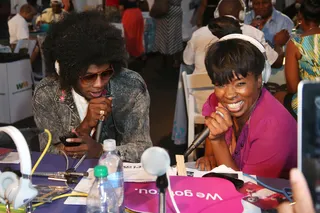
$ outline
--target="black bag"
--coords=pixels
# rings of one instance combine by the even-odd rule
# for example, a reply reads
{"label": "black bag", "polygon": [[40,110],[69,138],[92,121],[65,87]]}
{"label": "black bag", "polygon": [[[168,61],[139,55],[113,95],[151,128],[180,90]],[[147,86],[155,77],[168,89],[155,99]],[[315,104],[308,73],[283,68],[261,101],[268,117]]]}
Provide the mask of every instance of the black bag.
{"label": "black bag", "polygon": [[169,9],[169,0],[155,0],[155,1],[150,11],[150,16],[154,18],[160,18],[164,16],[168,13]]}

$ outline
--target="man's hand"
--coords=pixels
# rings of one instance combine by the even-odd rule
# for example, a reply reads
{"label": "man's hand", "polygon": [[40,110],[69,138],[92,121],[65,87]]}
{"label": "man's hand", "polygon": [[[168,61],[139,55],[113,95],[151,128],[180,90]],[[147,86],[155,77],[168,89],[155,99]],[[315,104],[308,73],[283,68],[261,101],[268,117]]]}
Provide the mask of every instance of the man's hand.
{"label": "man's hand", "polygon": [[292,189],[293,196],[295,203],[296,204],[290,205],[289,203],[285,203],[281,204],[278,208],[278,213],[314,213],[315,211],[313,205],[312,200],[308,186],[306,181],[302,173],[297,169],[292,169],[290,173],[290,181]]}
{"label": "man's hand", "polygon": [[274,44],[277,45],[284,46],[288,41],[290,37],[290,36],[287,30],[284,29],[282,30],[275,35],[273,39],[274,39]]}
{"label": "man's hand", "polygon": [[253,19],[250,25],[260,30],[262,30],[263,27],[266,22],[265,20],[261,19],[255,19],[257,18]]}
{"label": "man's hand", "polygon": [[101,112],[105,112],[104,113],[105,118],[109,116],[111,112],[112,108],[112,98],[101,97],[99,98],[95,98],[90,100],[88,107],[86,116],[83,121],[77,129],[77,132],[80,132],[85,134],[89,134],[92,128],[96,127],[99,119],[102,117]]}
{"label": "man's hand", "polygon": [[68,138],[66,141],[68,142],[77,143],[81,144],[79,146],[75,146],[71,147],[64,146],[64,151],[65,151],[67,155],[78,158],[83,156],[86,152],[88,158],[99,158],[102,151],[102,145],[99,143],[98,143],[88,135],[84,135],[82,136],[78,136],[78,138]]}

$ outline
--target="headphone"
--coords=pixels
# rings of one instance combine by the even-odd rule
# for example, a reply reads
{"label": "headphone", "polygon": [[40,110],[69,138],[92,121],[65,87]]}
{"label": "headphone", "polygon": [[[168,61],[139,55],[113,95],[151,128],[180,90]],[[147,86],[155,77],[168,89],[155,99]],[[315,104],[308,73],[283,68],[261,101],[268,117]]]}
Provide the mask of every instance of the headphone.
{"label": "headphone", "polygon": [[[241,3],[243,10],[241,10],[239,11],[238,20],[243,21],[244,21],[246,12],[246,5],[244,1],[243,0],[239,0],[240,4]],[[222,1],[223,1],[225,0],[220,0],[214,12],[214,18],[216,18],[220,17],[219,11],[219,7]]]}
{"label": "headphone", "polygon": [[[253,7],[252,0],[249,0],[248,3],[248,5],[251,9]],[[276,5],[276,0],[272,0],[272,4],[273,6]]]}
{"label": "headphone", "polygon": [[264,55],[265,61],[265,65],[261,75],[262,75],[262,84],[267,83],[271,75],[271,66],[267,59],[266,52],[266,51],[263,45],[255,39],[249,36],[241,34],[229,34],[219,39],[219,42],[233,39],[238,39],[247,41],[254,45],[255,47],[259,49],[262,54]]}
{"label": "headphone", "polygon": [[37,196],[38,192],[33,186],[31,180],[31,157],[30,153],[29,148],[25,139],[21,132],[16,128],[12,126],[8,126],[4,127],[0,127],[0,132],[4,132],[8,134],[13,140],[17,148],[20,160],[20,169],[22,176],[19,180],[18,176],[12,172],[4,172],[0,174],[0,203],[7,204],[6,200],[13,205],[13,208],[16,209],[30,202]]}

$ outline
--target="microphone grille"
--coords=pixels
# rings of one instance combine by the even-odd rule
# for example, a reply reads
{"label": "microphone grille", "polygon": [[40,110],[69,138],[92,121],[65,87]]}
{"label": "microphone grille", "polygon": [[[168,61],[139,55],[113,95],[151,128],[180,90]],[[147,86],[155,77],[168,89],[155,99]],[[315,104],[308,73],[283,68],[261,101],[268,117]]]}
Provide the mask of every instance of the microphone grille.
{"label": "microphone grille", "polygon": [[170,158],[166,150],[162,148],[158,147],[151,147],[144,151],[144,152],[141,157],[141,162],[143,167],[146,172],[152,175],[157,176],[161,176],[165,174],[167,170],[170,166]]}

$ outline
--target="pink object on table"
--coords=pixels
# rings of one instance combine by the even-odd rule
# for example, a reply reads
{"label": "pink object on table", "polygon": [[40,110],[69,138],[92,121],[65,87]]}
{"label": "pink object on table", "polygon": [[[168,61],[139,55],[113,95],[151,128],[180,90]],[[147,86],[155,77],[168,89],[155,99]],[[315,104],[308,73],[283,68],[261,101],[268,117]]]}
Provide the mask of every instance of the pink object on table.
{"label": "pink object on table", "polygon": [[[244,195],[238,192],[230,181],[219,178],[199,178],[191,177],[173,176],[170,177],[172,190],[175,194],[174,198],[181,213],[185,213],[189,212],[196,213],[201,212],[201,213],[224,212],[240,213],[244,210],[241,201]],[[154,182],[147,183],[125,183],[124,205],[129,209],[140,212],[158,212],[158,191]],[[166,191],[166,211],[174,213],[175,211],[171,202],[168,190]]]}

